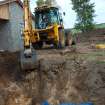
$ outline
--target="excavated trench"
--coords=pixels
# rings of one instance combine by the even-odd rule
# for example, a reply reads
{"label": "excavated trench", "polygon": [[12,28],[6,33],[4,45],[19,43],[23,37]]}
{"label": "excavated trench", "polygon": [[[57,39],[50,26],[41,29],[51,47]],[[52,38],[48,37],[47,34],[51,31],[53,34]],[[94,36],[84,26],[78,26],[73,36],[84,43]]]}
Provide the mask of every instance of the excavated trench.
{"label": "excavated trench", "polygon": [[73,52],[69,50],[62,51],[50,50],[52,51],[46,50],[40,50],[42,51],[37,51],[39,60],[39,64],[37,68],[33,71],[31,71],[25,72],[21,70],[20,65],[19,58],[19,54],[18,52],[14,53],[6,52],[0,53],[0,105],[41,105],[39,104],[46,100],[51,104],[54,105],[58,105],[63,102],[73,102],[77,103],[82,102],[86,102],[90,101],[94,103],[96,104],[94,105],[105,105],[105,56],[95,54],[94,59],[92,58],[90,52],[89,55],[85,54],[81,54],[77,52]]}

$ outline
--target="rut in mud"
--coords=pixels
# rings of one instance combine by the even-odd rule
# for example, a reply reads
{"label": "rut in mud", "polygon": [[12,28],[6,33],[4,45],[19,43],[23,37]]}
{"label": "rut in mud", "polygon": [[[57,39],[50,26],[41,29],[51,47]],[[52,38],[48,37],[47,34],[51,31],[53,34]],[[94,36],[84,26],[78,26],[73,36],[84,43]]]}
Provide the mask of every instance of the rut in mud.
{"label": "rut in mud", "polygon": [[[95,105],[105,105],[105,64],[104,60],[105,60],[104,56],[98,55],[96,54],[94,59],[90,56],[92,55],[81,54],[77,52],[73,53],[68,50],[63,51],[49,50],[41,50],[37,51],[39,59],[39,64],[36,70],[28,72],[24,72],[20,69],[19,54],[20,53],[11,53],[7,52],[3,53],[0,53],[0,105],[34,105],[39,104],[45,100],[48,100],[49,103],[56,105],[63,102],[73,102],[77,103],[87,101],[91,101],[95,103]],[[98,60],[101,59],[100,61]]]}

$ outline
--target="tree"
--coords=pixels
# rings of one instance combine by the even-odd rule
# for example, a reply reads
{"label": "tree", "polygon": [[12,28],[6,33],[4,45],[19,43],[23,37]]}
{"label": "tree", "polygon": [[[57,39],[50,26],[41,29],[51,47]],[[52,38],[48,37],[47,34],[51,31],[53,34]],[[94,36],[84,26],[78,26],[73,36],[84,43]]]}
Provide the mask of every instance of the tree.
{"label": "tree", "polygon": [[81,30],[83,32],[85,32],[93,29],[94,27],[94,19],[93,19],[95,15],[94,14],[95,10],[94,9],[94,3],[90,3],[90,0],[71,0],[73,5],[73,9],[77,14],[77,23],[75,23],[75,28]]}
{"label": "tree", "polygon": [[45,3],[44,0],[37,0],[36,2],[37,6],[40,6],[44,4]]}
{"label": "tree", "polygon": [[52,5],[52,0],[46,0],[45,3],[45,4],[50,5]]}
{"label": "tree", "polygon": [[56,2],[55,0],[46,0],[45,3],[45,4],[49,5],[53,5],[57,3]]}
{"label": "tree", "polygon": [[45,4],[48,5],[52,5],[57,4],[56,1],[57,0],[37,0],[36,2],[37,6],[40,6]]}

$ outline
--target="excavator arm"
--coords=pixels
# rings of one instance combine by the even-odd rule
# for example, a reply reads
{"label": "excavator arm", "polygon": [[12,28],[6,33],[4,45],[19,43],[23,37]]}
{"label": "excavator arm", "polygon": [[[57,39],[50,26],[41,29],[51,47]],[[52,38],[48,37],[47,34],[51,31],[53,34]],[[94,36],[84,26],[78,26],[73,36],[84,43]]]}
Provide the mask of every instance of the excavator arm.
{"label": "excavator arm", "polygon": [[33,36],[32,21],[32,16],[30,10],[29,0],[24,0],[23,4],[24,2],[24,26],[23,33],[24,39],[23,37],[24,45],[24,50],[21,51],[21,67],[23,70],[27,70],[34,69],[35,68],[36,58],[36,54],[34,49],[32,49],[31,44],[31,36]]}
{"label": "excavator arm", "polygon": [[31,19],[32,21],[31,16],[29,2],[29,0],[24,0],[24,47],[25,53],[27,53],[28,54],[30,50],[30,54],[31,52],[31,46],[30,43],[31,45],[30,40],[30,36],[32,36],[32,23]]}

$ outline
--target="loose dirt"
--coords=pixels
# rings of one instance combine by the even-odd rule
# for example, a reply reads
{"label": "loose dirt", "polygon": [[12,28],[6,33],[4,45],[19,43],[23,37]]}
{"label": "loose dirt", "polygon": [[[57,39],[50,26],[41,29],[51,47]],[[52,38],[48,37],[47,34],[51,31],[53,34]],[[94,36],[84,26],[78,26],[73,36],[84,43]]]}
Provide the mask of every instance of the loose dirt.
{"label": "loose dirt", "polygon": [[95,105],[105,105],[105,50],[101,50],[93,48],[89,42],[84,42],[86,43],[78,43],[77,46],[71,47],[69,47],[63,50],[50,49],[37,50],[38,64],[37,69],[36,69],[32,71],[25,72],[21,70],[19,53],[1,52],[0,55],[0,105],[40,105],[43,101],[47,100],[50,104],[54,105],[58,105],[63,102],[74,102],[76,103],[92,101]]}

